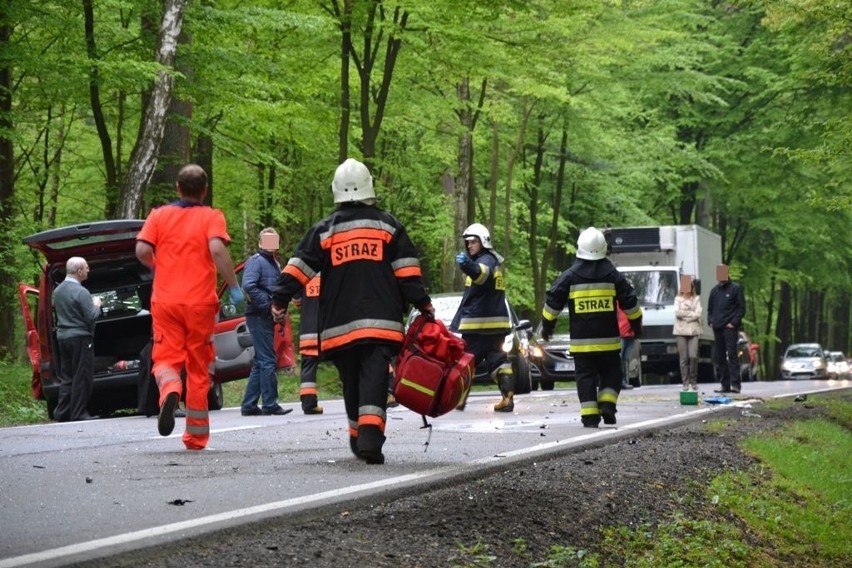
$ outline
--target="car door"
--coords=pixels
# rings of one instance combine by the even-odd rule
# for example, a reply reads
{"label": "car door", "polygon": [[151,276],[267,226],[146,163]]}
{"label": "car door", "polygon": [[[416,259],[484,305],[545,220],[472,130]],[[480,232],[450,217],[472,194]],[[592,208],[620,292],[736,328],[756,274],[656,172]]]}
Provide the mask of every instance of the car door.
{"label": "car door", "polygon": [[26,348],[32,371],[31,387],[34,398],[40,399],[43,397],[42,386],[40,378],[41,355],[38,332],[35,323],[37,315],[39,292],[37,288],[21,283],[18,287],[18,293],[26,334]]}
{"label": "car door", "polygon": [[[213,375],[214,382],[221,383],[248,377],[254,356],[253,342],[245,320],[245,304],[235,306],[230,300],[226,286],[223,282],[218,289],[220,304],[219,317],[214,329],[214,343],[216,352]],[[289,314],[284,324],[276,325],[274,343],[277,356],[277,369],[291,373],[295,366],[295,350]],[[241,282],[245,262],[240,262],[235,268],[238,281]]]}

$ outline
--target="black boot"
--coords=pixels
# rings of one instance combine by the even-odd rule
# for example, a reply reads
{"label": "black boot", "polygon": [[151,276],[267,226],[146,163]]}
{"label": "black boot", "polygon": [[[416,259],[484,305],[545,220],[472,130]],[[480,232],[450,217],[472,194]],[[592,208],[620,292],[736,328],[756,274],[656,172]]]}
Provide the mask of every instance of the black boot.
{"label": "black boot", "polygon": [[504,374],[499,375],[498,384],[502,397],[501,401],[494,406],[494,410],[497,412],[512,412],[514,408],[513,398],[514,394],[514,376],[511,374]]}
{"label": "black boot", "polygon": [[616,405],[611,402],[600,402],[599,405],[600,414],[603,419],[604,424],[611,425],[616,424]]}
{"label": "black boot", "polygon": [[583,416],[581,418],[582,425],[586,428],[598,428],[601,419],[599,415],[589,415]]}
{"label": "black boot", "polygon": [[367,464],[384,464],[384,456],[381,450],[384,442],[386,438],[381,431],[378,426],[370,425],[361,425],[358,430],[357,445],[359,457],[365,460]]}

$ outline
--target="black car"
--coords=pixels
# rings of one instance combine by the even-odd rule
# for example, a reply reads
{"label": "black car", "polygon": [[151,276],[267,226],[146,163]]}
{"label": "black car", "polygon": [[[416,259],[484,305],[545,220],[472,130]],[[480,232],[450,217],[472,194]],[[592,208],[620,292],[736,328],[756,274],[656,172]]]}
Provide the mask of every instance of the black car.
{"label": "black car", "polygon": [[574,360],[570,353],[570,334],[568,330],[568,322],[567,311],[563,313],[557,320],[551,339],[546,341],[541,338],[541,325],[536,329],[530,350],[534,387],[540,386],[542,390],[553,390],[556,381],[575,381],[575,365]]}
{"label": "black car", "polygon": [[[507,304],[513,328],[511,332],[505,336],[503,348],[508,354],[515,378],[515,394],[525,394],[534,390],[529,359],[529,332],[532,327],[530,320],[519,320],[513,307],[507,299]],[[462,299],[462,293],[445,293],[431,295],[432,304],[435,309],[435,317],[449,327],[457,311]],[[473,381],[477,384],[493,384],[492,378],[488,374],[483,363],[479,364],[476,369]],[[419,313],[418,309],[411,309],[407,320],[406,329]]]}

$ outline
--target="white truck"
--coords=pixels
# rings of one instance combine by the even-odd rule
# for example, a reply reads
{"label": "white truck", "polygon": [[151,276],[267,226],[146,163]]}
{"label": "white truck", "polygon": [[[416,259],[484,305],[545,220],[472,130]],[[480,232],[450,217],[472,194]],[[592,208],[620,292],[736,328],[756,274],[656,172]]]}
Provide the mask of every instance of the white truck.
{"label": "white truck", "polygon": [[[612,228],[608,230],[608,240],[611,248],[610,259],[620,271],[632,282],[643,310],[643,333],[639,343],[639,355],[642,374],[647,373],[666,376],[673,381],[679,376],[679,360],[674,337],[672,332],[675,319],[674,300],[678,292],[681,274],[693,276],[703,309],[701,335],[699,339],[699,381],[710,382],[715,381],[712,357],[713,334],[706,317],[710,291],[716,283],[715,270],[717,265],[722,263],[721,236],[697,225],[671,225],[669,226]],[[630,381],[637,387],[642,378],[636,379],[631,375]]]}

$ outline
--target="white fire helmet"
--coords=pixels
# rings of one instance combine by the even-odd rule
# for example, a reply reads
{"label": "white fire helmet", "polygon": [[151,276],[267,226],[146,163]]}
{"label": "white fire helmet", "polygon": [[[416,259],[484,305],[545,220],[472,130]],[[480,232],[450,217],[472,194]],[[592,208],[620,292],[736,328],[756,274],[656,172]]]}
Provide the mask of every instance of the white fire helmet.
{"label": "white fire helmet", "polygon": [[490,234],[487,228],[483,225],[479,223],[474,223],[465,229],[462,237],[466,240],[470,237],[478,237],[483,247],[487,249],[492,249],[492,244]]}
{"label": "white fire helmet", "polygon": [[588,260],[599,260],[605,258],[607,250],[607,243],[604,234],[599,230],[593,227],[589,227],[580,233],[577,242],[577,258]]}
{"label": "white fire helmet", "polygon": [[362,202],[368,204],[375,204],[376,196],[373,184],[373,180],[369,170],[364,164],[354,159],[349,158],[337,167],[332,184],[332,190],[334,198],[334,203]]}

